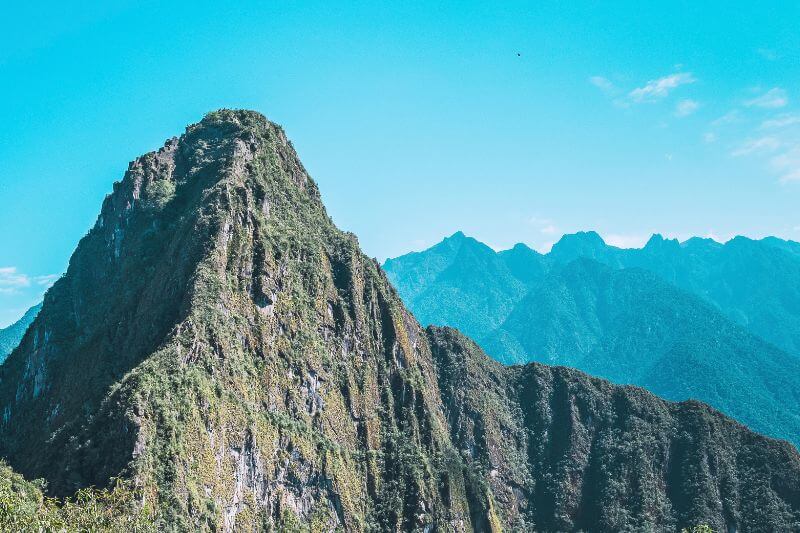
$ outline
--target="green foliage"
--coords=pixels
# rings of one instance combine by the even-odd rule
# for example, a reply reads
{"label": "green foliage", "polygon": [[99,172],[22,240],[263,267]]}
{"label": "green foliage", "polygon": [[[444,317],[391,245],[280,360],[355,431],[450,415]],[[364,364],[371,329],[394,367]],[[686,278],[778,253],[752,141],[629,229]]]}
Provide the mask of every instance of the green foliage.
{"label": "green foliage", "polygon": [[166,179],[161,179],[153,182],[148,185],[146,190],[145,203],[145,208],[161,210],[175,197],[176,185],[172,180]]}
{"label": "green foliage", "polygon": [[142,503],[136,493],[127,482],[117,481],[110,490],[101,490],[86,488],[79,491],[72,497],[60,500],[45,496],[42,492],[42,484],[27,482],[3,463],[0,463],[0,530],[19,532],[60,532],[64,531],[109,532],[124,531],[134,533],[156,532],[154,517]]}
{"label": "green foliage", "polygon": [[715,533],[711,527],[707,525],[698,525],[690,528],[685,528],[681,530],[681,533]]}

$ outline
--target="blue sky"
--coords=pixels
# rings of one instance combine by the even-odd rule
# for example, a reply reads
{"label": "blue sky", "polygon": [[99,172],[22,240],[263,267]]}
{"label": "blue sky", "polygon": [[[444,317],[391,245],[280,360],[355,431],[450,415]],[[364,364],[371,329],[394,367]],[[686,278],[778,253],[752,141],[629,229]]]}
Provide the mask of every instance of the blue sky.
{"label": "blue sky", "polygon": [[103,198],[134,157],[157,147],[208,111],[220,107],[253,107],[284,126],[320,188],[335,222],[358,235],[366,252],[381,259],[428,246],[459,229],[501,249],[519,241],[544,250],[563,233],[594,228],[616,245],[638,245],[653,231],[682,238],[697,235],[726,239],[733,235],[800,237],[800,41],[798,4],[709,2],[519,3],[316,2],[233,3],[205,2],[86,2],[77,7],[45,2],[5,6],[0,29],[0,327],[18,317],[66,267],[72,249],[94,221]]}

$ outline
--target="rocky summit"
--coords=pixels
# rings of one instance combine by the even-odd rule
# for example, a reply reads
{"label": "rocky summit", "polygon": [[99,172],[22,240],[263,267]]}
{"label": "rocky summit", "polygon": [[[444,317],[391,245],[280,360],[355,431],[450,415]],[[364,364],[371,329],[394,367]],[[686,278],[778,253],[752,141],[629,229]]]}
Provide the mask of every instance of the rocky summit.
{"label": "rocky summit", "polygon": [[718,531],[788,531],[800,528],[800,456],[789,444],[760,436],[696,401],[672,404],[634,387],[618,387],[573,370],[542,365],[500,366],[454,329],[422,328],[404,307],[377,263],[362,254],[355,237],[337,229],[325,212],[317,186],[308,176],[283,131],[256,112],[223,110],[211,113],[159,150],[135,160],[104,204],[97,222],[75,251],[66,274],[47,292],[42,309],[17,348],[0,368],[0,452],[14,470],[29,479],[45,478],[49,492],[60,497],[89,486],[106,486],[116,476],[130,480],[154,512],[158,530],[291,531],[670,531],[705,523]]}

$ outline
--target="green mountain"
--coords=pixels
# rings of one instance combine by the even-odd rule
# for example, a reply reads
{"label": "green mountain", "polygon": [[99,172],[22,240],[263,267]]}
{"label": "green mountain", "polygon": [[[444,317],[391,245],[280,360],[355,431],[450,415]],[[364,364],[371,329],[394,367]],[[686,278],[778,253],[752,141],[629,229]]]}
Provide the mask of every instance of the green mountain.
{"label": "green mountain", "polygon": [[[771,264],[790,272],[795,262],[788,251],[793,244],[786,241],[732,241],[726,245],[696,239],[683,245],[654,237],[643,250],[623,250],[607,246],[595,232],[565,236],[548,255],[539,254],[522,245],[498,253],[459,233],[431,249],[387,261],[383,266],[403,299],[424,324],[442,324],[455,327],[477,339],[486,351],[504,363],[539,362],[570,366],[619,383],[641,385],[670,400],[696,399],[704,401],[760,432],[800,443],[800,358],[783,351],[730,319],[714,304],[681,288],[708,278],[708,269],[685,267],[676,254],[692,253],[691,258],[727,250],[714,271],[729,281],[757,256],[764,270]],[[487,294],[504,294],[503,305],[493,307],[474,305]],[[497,325],[492,331],[474,326],[486,312],[492,316],[486,322]],[[728,301],[751,302],[739,290],[728,292]],[[785,291],[782,308],[789,313],[794,285]],[[461,258],[480,254],[481,260],[466,262]],[[648,264],[658,265],[659,273],[644,269]],[[761,316],[769,315],[766,309],[760,309]],[[767,278],[765,271],[754,277]],[[779,298],[765,288],[764,293]],[[454,280],[453,272],[463,274]]]}
{"label": "green mountain", "polygon": [[522,258],[514,264],[520,264],[519,270],[510,269],[502,257],[497,256],[491,248],[458,232],[425,252],[417,254],[413,253],[396,260],[387,259],[384,268],[409,307],[416,310],[415,315],[422,323],[457,326],[474,338],[480,338],[499,327],[518,301],[523,298],[528,289],[526,258]]}
{"label": "green mountain", "polygon": [[546,281],[535,288],[519,303],[501,326],[481,342],[484,349],[506,363],[526,363],[534,353],[536,361],[569,366],[621,383],[636,384],[670,400],[698,399],[706,402],[759,432],[800,443],[800,359],[786,353],[732,322],[709,304],[667,283],[653,273],[639,269],[614,270],[593,260],[579,259],[553,271]]}
{"label": "green mountain", "polygon": [[18,346],[28,327],[31,324],[41,308],[41,304],[38,304],[31,308],[16,322],[0,330],[0,363],[2,363],[9,354]]}
{"label": "green mountain", "polygon": [[[616,386],[574,370],[538,365],[505,367],[489,359],[473,342],[447,327],[423,329],[405,308],[378,264],[360,252],[355,236],[337,230],[325,211],[316,185],[307,174],[281,129],[255,112],[222,110],[211,114],[159,150],[135,160],[104,204],[96,225],[78,245],[65,276],[53,286],[23,341],[0,368],[0,454],[25,478],[46,478],[49,493],[61,496],[91,485],[105,487],[117,475],[131,482],[159,531],[567,531],[670,530],[705,523],[721,531],[780,531],[800,528],[800,456],[790,444],[760,436],[698,402],[671,404],[637,388]],[[499,305],[505,295],[497,292],[485,305]]]}
{"label": "green mountain", "polygon": [[606,245],[595,232],[566,236],[554,246],[548,257],[562,264],[579,257],[588,257],[617,268],[640,267],[656,273],[667,281],[705,299],[738,324],[745,326],[757,335],[800,358],[800,243],[770,237],[762,240],[753,240],[738,236],[724,244],[707,239],[694,238],[682,243],[654,235],[642,249],[621,249]]}

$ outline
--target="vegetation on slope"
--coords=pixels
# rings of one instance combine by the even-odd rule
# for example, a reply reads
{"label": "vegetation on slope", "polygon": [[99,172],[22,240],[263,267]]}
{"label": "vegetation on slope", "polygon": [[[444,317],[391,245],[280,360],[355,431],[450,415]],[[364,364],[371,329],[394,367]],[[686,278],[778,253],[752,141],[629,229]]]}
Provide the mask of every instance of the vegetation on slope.
{"label": "vegetation on slope", "polygon": [[622,389],[573,371],[543,367],[505,368],[491,361],[470,341],[449,330],[423,330],[405,308],[379,266],[360,252],[355,236],[338,231],[325,213],[316,184],[307,175],[282,130],[255,112],[222,110],[211,114],[160,150],[137,159],[105,202],[97,224],[79,244],[65,276],[47,293],[42,311],[10,358],[0,368],[0,453],[26,478],[47,478],[49,494],[65,496],[88,486],[106,486],[119,475],[137,487],[159,530],[213,530],[482,531],[570,529],[570,525],[598,531],[632,530],[643,524],[659,531],[701,523],[752,529],[797,527],[800,510],[800,457],[789,445],[758,436],[700,404],[674,406],[637,389]]}
{"label": "vegetation on slope", "polygon": [[43,494],[44,481],[29,483],[3,463],[0,463],[0,530],[9,532],[30,533],[53,533],[67,531],[117,532],[122,531],[133,533],[156,532],[149,510],[137,501],[136,492],[126,482],[118,481],[108,491],[85,488],[70,498],[59,501]]}

